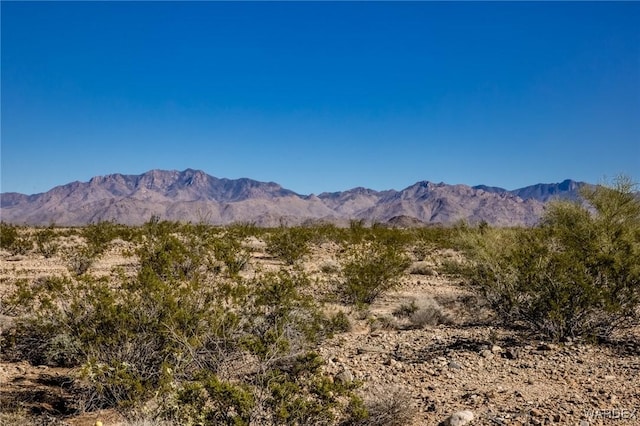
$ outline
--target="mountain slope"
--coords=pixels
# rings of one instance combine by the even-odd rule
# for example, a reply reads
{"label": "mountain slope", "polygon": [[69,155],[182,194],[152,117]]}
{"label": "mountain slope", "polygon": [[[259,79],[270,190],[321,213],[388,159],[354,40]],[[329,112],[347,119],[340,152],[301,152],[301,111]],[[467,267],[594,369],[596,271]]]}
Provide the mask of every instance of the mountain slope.
{"label": "mountain slope", "polygon": [[188,169],[183,171],[154,170],[138,175],[115,174],[93,178],[88,182],[74,182],[56,187],[45,193],[30,195],[11,193],[0,194],[0,217],[3,221],[22,224],[43,225],[54,223],[61,225],[80,225],[105,220],[134,225],[145,222],[153,215],[169,220],[226,224],[236,222],[252,222],[264,226],[275,226],[281,223],[298,224],[310,221],[322,221],[343,224],[352,219],[394,223],[403,218],[402,223],[429,223],[450,224],[460,220],[475,222],[484,221],[498,226],[529,225],[536,223],[543,211],[545,202],[554,197],[574,198],[581,183],[568,180],[558,184],[540,184],[512,191],[494,187],[438,184],[422,181],[401,190],[377,191],[365,188],[354,188],[347,191],[304,196],[284,188],[274,182],[261,182],[244,178],[234,180],[214,177],[197,170]]}
{"label": "mountain slope", "polygon": [[473,186],[474,189],[482,190],[487,192],[500,194],[503,193],[509,193],[517,196],[525,200],[532,199],[542,202],[546,202],[555,199],[559,199],[578,200],[580,188],[586,184],[583,182],[578,182],[568,179],[560,183],[556,183],[538,184],[517,189],[511,191],[498,187],[491,187],[483,185]]}

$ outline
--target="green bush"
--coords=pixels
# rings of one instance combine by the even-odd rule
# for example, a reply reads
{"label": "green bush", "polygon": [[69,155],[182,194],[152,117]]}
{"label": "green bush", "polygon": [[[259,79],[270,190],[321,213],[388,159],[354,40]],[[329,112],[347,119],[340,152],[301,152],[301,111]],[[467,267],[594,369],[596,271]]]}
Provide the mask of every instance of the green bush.
{"label": "green bush", "polygon": [[27,234],[18,227],[16,226],[0,222],[0,247],[8,251],[14,255],[23,255],[30,251],[33,247],[33,243]]}
{"label": "green bush", "polygon": [[83,247],[68,254],[67,259],[67,267],[70,272],[76,276],[80,276],[88,272],[88,271],[93,264],[95,260],[96,255],[95,251],[87,247]]}
{"label": "green bush", "polygon": [[402,275],[410,264],[410,259],[394,245],[387,246],[375,241],[351,246],[342,264],[342,273],[341,292],[348,301],[360,305],[367,305],[374,301],[380,294],[391,289],[397,285]]}
{"label": "green bush", "polygon": [[467,231],[466,238],[475,266],[471,275],[472,281],[478,285],[503,319],[508,322],[517,321],[523,322],[553,339],[581,336],[599,337],[606,336],[625,321],[635,318],[640,301],[640,201],[633,191],[634,186],[628,179],[619,178],[612,187],[600,186],[583,190],[582,194],[588,205],[565,201],[554,202],[549,207],[540,225],[533,229]]}
{"label": "green bush", "polygon": [[298,227],[292,228],[280,227],[270,233],[266,239],[267,246],[266,251],[271,255],[282,260],[288,265],[292,265],[299,261],[309,253],[309,243],[313,236],[309,229]]}
{"label": "green bush", "polygon": [[236,276],[239,272],[243,270],[248,263],[250,258],[250,254],[242,245],[242,237],[230,231],[219,237],[214,238],[213,245],[216,259],[224,263],[227,269],[227,273],[231,276]]}
{"label": "green bush", "polygon": [[120,235],[119,231],[120,226],[113,222],[106,221],[102,221],[97,223],[88,225],[82,228],[82,235],[85,239],[88,248],[94,256],[98,256],[104,252],[108,246],[109,243]]}
{"label": "green bush", "polygon": [[59,244],[55,240],[57,236],[54,225],[50,225],[49,227],[37,230],[35,237],[38,252],[47,258],[54,256],[59,250]]}

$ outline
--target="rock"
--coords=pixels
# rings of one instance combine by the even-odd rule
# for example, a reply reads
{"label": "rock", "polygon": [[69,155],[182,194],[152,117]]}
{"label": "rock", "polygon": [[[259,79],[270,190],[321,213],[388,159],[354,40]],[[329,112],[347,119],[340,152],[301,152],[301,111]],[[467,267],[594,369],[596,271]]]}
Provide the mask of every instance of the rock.
{"label": "rock", "polygon": [[539,409],[535,408],[534,408],[530,410],[530,415],[534,417],[542,417],[543,415],[543,414]]}
{"label": "rock", "polygon": [[503,353],[503,357],[514,360],[520,358],[521,354],[521,349],[519,348],[509,348]]}
{"label": "rock", "polygon": [[538,350],[545,351],[552,351],[558,349],[558,347],[556,344],[546,343],[541,343],[537,348]]}
{"label": "rock", "polygon": [[483,358],[487,359],[491,359],[494,357],[494,353],[490,350],[486,349],[480,352],[480,354]]}
{"label": "rock", "polygon": [[465,425],[474,420],[474,416],[473,412],[468,410],[463,410],[465,411],[460,411],[453,414],[442,423],[445,426],[461,426]]}
{"label": "rock", "polygon": [[335,376],[335,380],[341,383],[345,384],[349,384],[353,382],[354,378],[353,374],[350,370],[345,368],[344,370],[339,373]]}
{"label": "rock", "polygon": [[358,355],[369,353],[382,353],[386,352],[384,350],[377,347],[369,346],[360,346],[362,347],[358,347],[356,351]]}
{"label": "rock", "polygon": [[491,349],[491,352],[495,353],[493,354],[500,353],[504,350],[499,346],[495,345],[493,345]]}
{"label": "rock", "polygon": [[454,361],[450,361],[448,365],[449,368],[451,369],[458,370],[462,369],[462,367],[458,362]]}

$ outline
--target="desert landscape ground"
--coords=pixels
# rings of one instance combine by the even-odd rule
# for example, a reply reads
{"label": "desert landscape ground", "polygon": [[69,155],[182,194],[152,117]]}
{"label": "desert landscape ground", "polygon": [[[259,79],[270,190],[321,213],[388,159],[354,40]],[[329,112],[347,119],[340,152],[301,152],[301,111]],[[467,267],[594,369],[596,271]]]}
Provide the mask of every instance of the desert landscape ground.
{"label": "desert landscape ground", "polygon": [[[505,322],[463,272],[469,260],[458,242],[459,228],[394,229],[363,226],[359,221],[344,229],[327,226],[304,228],[258,228],[248,225],[218,227],[155,221],[135,228],[105,222],[81,228],[3,227],[3,233],[14,232],[12,245],[2,244],[0,274],[2,359],[0,363],[0,424],[134,425],[153,424],[190,424],[519,425],[636,425],[640,418],[640,328],[636,320],[619,327],[604,340],[586,336],[556,339],[521,324]],[[372,271],[377,287],[367,294],[347,283],[353,270],[359,278]],[[175,316],[162,310],[164,305],[190,310]],[[167,330],[164,350],[152,335]],[[209,328],[224,323],[225,332],[212,337]],[[134,335],[110,328],[132,324]],[[149,318],[165,316],[157,330]],[[225,287],[225,293],[210,293],[212,286]],[[213,378],[202,379],[203,370],[215,372]],[[302,337],[314,323],[314,337]],[[164,351],[159,361],[148,351]],[[151,372],[141,371],[152,364],[160,370]],[[238,313],[231,322],[228,312]]]}

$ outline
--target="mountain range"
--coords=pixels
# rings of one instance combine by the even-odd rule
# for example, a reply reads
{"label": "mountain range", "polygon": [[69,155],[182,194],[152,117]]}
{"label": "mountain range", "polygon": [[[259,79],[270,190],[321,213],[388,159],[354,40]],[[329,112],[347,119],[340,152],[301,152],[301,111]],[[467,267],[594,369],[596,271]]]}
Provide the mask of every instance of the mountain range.
{"label": "mountain range", "polygon": [[72,182],[39,194],[0,193],[0,219],[5,222],[20,224],[45,225],[52,223],[63,226],[82,225],[106,220],[132,225],[142,224],[154,215],[162,219],[186,222],[205,222],[219,225],[240,222],[250,222],[260,226],[276,226],[283,223],[290,225],[323,222],[345,225],[354,219],[400,226],[414,226],[432,224],[450,224],[463,220],[473,223],[484,221],[495,226],[533,225],[539,220],[548,201],[556,198],[577,200],[579,188],[586,183],[566,180],[560,183],[539,184],[510,191],[499,187],[454,185],[421,181],[401,190],[378,191],[360,187],[340,192],[325,192],[318,195],[303,195],[287,189],[274,182],[261,182],[245,178],[239,179],[216,178],[198,170],[189,169],[182,171],[153,170],[139,175],[114,174],[95,177],[87,182]]}

